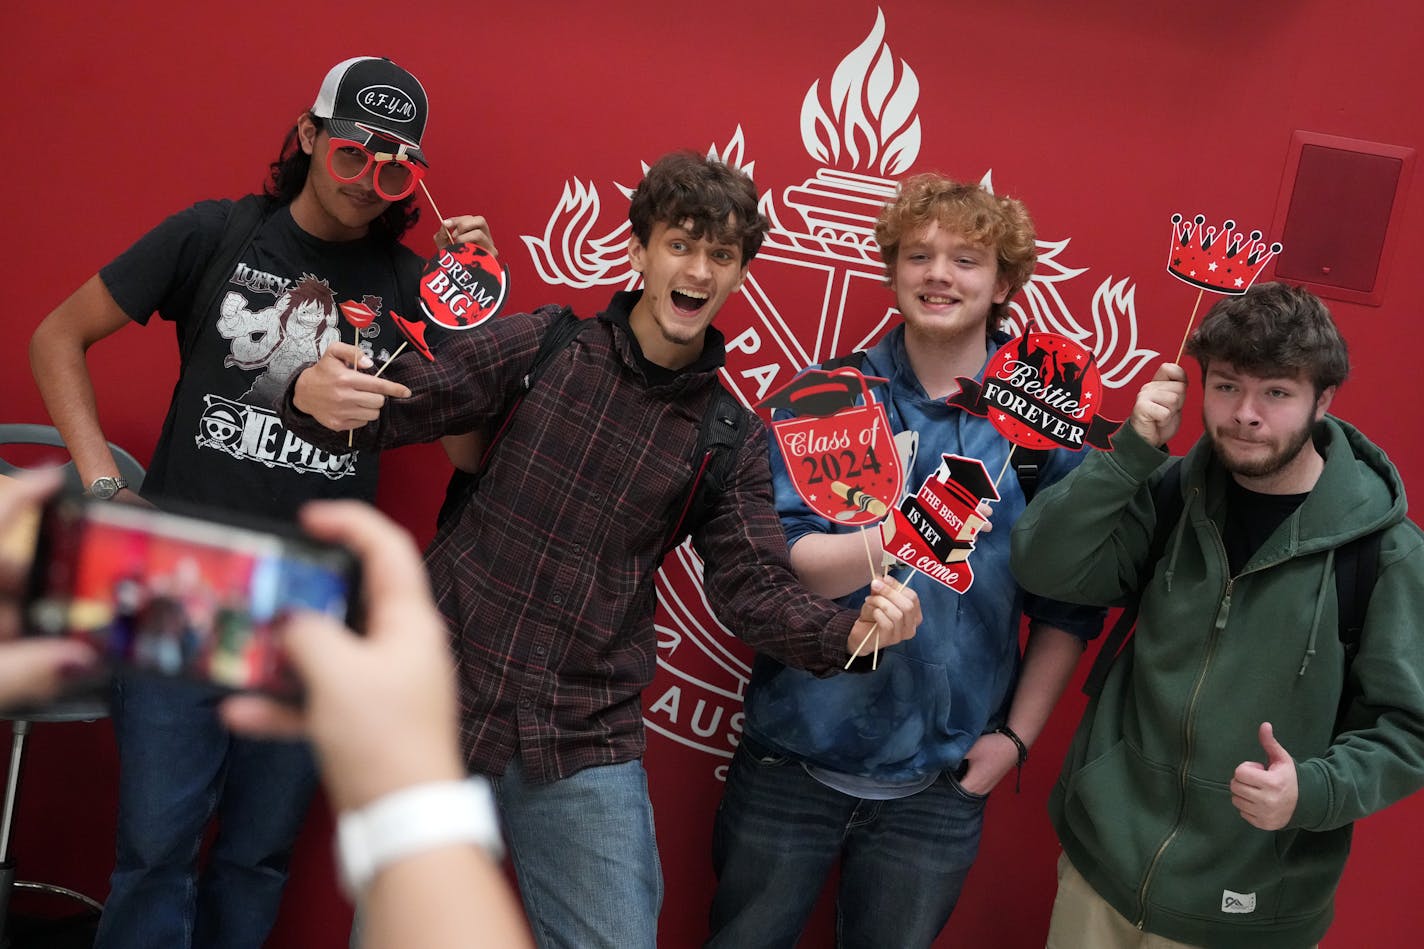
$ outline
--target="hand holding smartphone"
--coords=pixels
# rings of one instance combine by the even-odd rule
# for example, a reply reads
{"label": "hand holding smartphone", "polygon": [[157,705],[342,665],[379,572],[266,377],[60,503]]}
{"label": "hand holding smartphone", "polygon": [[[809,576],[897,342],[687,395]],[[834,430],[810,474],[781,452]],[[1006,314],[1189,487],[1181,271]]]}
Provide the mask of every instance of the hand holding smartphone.
{"label": "hand holding smartphone", "polygon": [[85,640],[112,666],[137,672],[194,678],[234,691],[257,691],[295,702],[301,695],[301,685],[284,659],[279,633],[282,620],[296,609],[323,613],[351,626],[358,598],[359,564],[349,550],[273,525],[235,524],[221,514],[197,516],[65,495],[50,501],[42,513],[24,610],[25,634]]}

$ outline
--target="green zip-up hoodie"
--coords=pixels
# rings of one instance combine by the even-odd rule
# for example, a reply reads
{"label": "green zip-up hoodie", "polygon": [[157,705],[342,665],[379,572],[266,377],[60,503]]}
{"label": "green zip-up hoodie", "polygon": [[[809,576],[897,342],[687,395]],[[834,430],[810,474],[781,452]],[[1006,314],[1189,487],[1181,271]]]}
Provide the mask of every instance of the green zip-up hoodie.
{"label": "green zip-up hoodie", "polygon": [[[1114,439],[1114,451],[1093,453],[1073,474],[1041,493],[1012,531],[1012,566],[1022,586],[1037,594],[1090,605],[1117,605],[1143,587],[1137,630],[1085,713],[1050,801],[1050,814],[1067,856],[1098,893],[1131,922],[1170,939],[1222,949],[1308,946],[1318,942],[1332,920],[1334,895],[1349,848],[1352,822],[1424,786],[1424,534],[1409,520],[1403,483],[1388,458],[1353,427],[1328,415],[1314,433],[1326,465],[1313,490],[1233,578],[1222,539],[1226,477],[1204,437],[1183,460],[1184,510],[1159,564],[1145,563],[1155,522],[1150,488],[1167,458],[1126,424]],[[1266,721],[1297,766],[1299,801],[1287,827],[1270,833],[1249,825],[1232,804],[1228,785],[1243,760],[1265,761],[1257,730]],[[1338,635],[1334,550],[1354,538],[1383,529],[1379,569],[1356,659],[1349,670]],[[1342,689],[1351,700],[1336,735]]]}

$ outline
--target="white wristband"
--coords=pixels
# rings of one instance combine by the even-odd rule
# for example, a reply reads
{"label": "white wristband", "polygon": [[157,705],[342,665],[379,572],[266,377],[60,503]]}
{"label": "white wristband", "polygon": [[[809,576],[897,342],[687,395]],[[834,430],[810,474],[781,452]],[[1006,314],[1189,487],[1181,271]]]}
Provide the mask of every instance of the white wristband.
{"label": "white wristband", "polygon": [[494,800],[487,780],[475,777],[460,781],[435,782],[407,787],[380,798],[358,810],[343,812],[338,819],[336,847],[339,872],[343,889],[354,902],[383,867],[412,854],[456,843],[478,844],[497,860],[503,855]]}

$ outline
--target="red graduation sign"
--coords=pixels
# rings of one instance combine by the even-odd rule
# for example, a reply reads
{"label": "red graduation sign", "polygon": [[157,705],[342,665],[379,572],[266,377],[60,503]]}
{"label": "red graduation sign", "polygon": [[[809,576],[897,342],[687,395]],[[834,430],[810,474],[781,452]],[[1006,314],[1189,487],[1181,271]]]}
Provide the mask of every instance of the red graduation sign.
{"label": "red graduation sign", "polygon": [[496,315],[506,299],[508,286],[508,270],[497,259],[477,244],[465,243],[441,249],[429,260],[421,277],[420,294],[421,308],[429,319],[438,325],[454,330],[470,329]]}
{"label": "red graduation sign", "polygon": [[925,480],[916,495],[904,499],[881,526],[882,544],[888,553],[930,578],[960,593],[967,592],[975,577],[967,559],[974,550],[976,536],[987,521],[978,511],[981,502],[999,500],[999,495],[981,460],[944,453],[940,467]]}
{"label": "red graduation sign", "polygon": [[1110,449],[1109,437],[1122,423],[1097,416],[1104,390],[1092,353],[1071,339],[1058,334],[1030,332],[1003,345],[987,364],[982,385],[975,380],[959,377],[960,389],[947,403],[987,419],[1010,442],[1028,449],[1066,448],[1077,452],[1087,444],[1103,449]]}
{"label": "red graduation sign", "polygon": [[862,526],[878,522],[899,497],[903,484],[903,472],[883,404],[870,400],[868,386],[889,381],[878,377],[867,377],[851,367],[828,371],[816,369],[801,374],[758,404],[761,409],[785,408],[799,413],[794,418],[773,422],[771,427],[784,458],[786,469],[799,495],[816,514],[848,526]]}

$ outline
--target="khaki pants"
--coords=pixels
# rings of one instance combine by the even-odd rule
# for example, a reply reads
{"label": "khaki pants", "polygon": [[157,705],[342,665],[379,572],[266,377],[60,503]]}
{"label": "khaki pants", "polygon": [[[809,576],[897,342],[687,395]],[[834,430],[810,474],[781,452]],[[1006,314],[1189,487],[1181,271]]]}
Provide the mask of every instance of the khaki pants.
{"label": "khaki pants", "polygon": [[1047,949],[1196,949],[1187,944],[1141,931],[1100,897],[1068,860],[1066,854],[1061,854],[1058,863],[1058,885],[1047,942]]}

